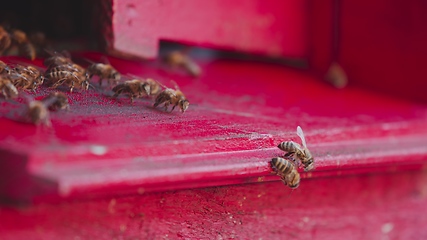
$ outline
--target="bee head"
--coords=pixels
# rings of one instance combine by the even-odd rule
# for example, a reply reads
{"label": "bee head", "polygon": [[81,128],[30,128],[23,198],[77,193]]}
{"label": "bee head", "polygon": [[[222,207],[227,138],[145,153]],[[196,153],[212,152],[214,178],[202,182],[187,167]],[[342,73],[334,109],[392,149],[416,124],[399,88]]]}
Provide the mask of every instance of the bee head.
{"label": "bee head", "polygon": [[42,85],[45,79],[45,77],[41,75],[41,76],[38,77],[36,81],[37,81],[37,85]]}
{"label": "bee head", "polygon": [[183,113],[187,110],[189,105],[189,101],[186,99],[182,100],[179,101],[179,106],[180,108],[182,113]]}
{"label": "bee head", "polygon": [[304,171],[307,172],[313,170],[315,167],[313,158],[311,158],[306,166],[305,165]]}

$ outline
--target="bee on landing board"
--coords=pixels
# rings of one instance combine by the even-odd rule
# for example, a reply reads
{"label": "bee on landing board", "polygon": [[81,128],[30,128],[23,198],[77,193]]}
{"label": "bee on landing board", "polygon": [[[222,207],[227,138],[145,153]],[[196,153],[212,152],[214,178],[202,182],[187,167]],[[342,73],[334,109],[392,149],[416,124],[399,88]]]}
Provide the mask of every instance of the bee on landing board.
{"label": "bee on landing board", "polygon": [[19,53],[19,54],[26,57],[31,60],[34,60],[36,56],[36,50],[34,46],[30,41],[27,36],[26,33],[20,30],[15,29],[11,31],[10,35],[14,43],[15,41],[18,47]]}
{"label": "bee on landing board", "polygon": [[185,52],[181,51],[174,51],[168,54],[167,54],[164,60],[170,67],[175,68],[181,68],[188,72],[191,76],[197,77],[201,75],[201,69]]}
{"label": "bee on landing board", "polygon": [[297,188],[299,186],[300,182],[300,175],[297,170],[297,168],[293,162],[291,160],[279,157],[275,157],[277,158],[272,158],[271,162],[270,160],[271,167],[275,170],[277,175],[280,176],[283,183],[293,189]]}
{"label": "bee on landing board", "polygon": [[3,53],[3,52],[7,50],[11,46],[12,42],[10,35],[1,25],[0,28],[0,57]]}
{"label": "bee on landing board", "polygon": [[145,96],[149,96],[151,91],[150,84],[143,80],[137,79],[132,79],[134,80],[129,80],[117,85],[112,89],[114,93],[113,97],[115,98],[119,96],[120,94],[124,93],[128,94],[132,104],[134,102],[134,98],[137,98]]}
{"label": "bee on landing board", "polygon": [[302,129],[299,125],[297,128],[297,134],[300,138],[302,142],[302,146],[297,143],[292,141],[288,141],[282,142],[278,145],[278,148],[282,150],[287,152],[284,157],[288,157],[294,155],[304,166],[304,171],[308,172],[309,171],[313,170],[315,168],[314,163],[314,159],[307,147],[305,137]]}
{"label": "bee on landing board", "polygon": [[13,81],[14,85],[19,89],[30,90],[35,91],[38,87],[42,85],[44,81],[44,77],[42,73],[36,67],[30,66],[25,67],[20,65],[17,65],[9,74],[9,79]]}
{"label": "bee on landing board", "polygon": [[11,70],[11,68],[4,62],[0,60],[0,74],[6,73],[4,74],[10,74]]}
{"label": "bee on landing board", "polygon": [[70,88],[70,92],[73,92],[74,87],[75,88],[79,88],[84,90],[88,90],[89,86],[90,86],[88,78],[84,75],[78,72],[72,72],[64,70],[60,70],[62,71],[54,71],[48,72],[45,76],[45,78],[49,80],[52,84],[51,88],[56,88],[62,85],[65,85]]}
{"label": "bee on landing board", "polygon": [[112,66],[109,64],[98,63],[94,63],[87,68],[87,72],[89,76],[90,79],[95,75],[99,77],[99,86],[101,86],[104,79],[106,79],[107,80],[109,85],[112,86],[112,85],[116,85],[121,78],[121,74]]}
{"label": "bee on landing board", "polygon": [[152,96],[155,96],[160,93],[160,92],[162,89],[161,85],[156,81],[150,78],[149,78],[145,80],[146,82],[150,87],[150,94],[148,95]]}
{"label": "bee on landing board", "polygon": [[51,92],[50,94],[41,100],[48,108],[48,109],[52,111],[63,110],[69,110],[69,103],[67,95],[61,92]]}
{"label": "bee on landing board", "polygon": [[156,107],[160,105],[160,104],[164,104],[165,111],[167,111],[169,105],[173,105],[171,112],[175,109],[176,106],[179,106],[180,109],[183,114],[188,108],[190,103],[189,102],[186,98],[184,94],[180,91],[179,87],[175,84],[175,90],[170,88],[166,88],[158,95],[157,96],[155,100],[154,107]]}
{"label": "bee on landing board", "polygon": [[28,120],[32,123],[36,125],[43,124],[47,126],[51,125],[50,119],[49,112],[47,108],[46,103],[41,101],[33,100],[28,103],[26,112],[26,116]]}
{"label": "bee on landing board", "polygon": [[0,76],[0,92],[3,96],[5,99],[16,98],[18,95],[18,90],[10,80],[6,78],[4,78]]}

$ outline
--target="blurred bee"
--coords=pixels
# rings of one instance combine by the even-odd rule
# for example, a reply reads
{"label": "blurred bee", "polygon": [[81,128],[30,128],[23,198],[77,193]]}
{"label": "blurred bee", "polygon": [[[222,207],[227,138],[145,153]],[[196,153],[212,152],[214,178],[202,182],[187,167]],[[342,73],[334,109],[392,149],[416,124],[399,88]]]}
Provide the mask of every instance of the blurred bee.
{"label": "blurred bee", "polygon": [[134,98],[137,98],[145,96],[149,96],[151,91],[150,86],[150,84],[145,81],[137,79],[132,79],[134,80],[129,80],[117,85],[112,89],[114,93],[113,97],[118,97],[118,95],[122,93],[127,93],[129,96],[132,104],[134,102]]}
{"label": "blurred bee", "polygon": [[190,74],[195,77],[197,77],[201,75],[201,70],[199,66],[185,53],[182,51],[174,51],[168,54],[167,54],[164,60],[168,65],[174,68],[181,68],[188,72]]}
{"label": "blurred bee", "polygon": [[0,26],[0,57],[3,53],[3,52],[7,50],[11,45],[12,41],[10,35],[3,27],[4,26]]}
{"label": "blurred bee", "polygon": [[51,111],[64,110],[69,110],[69,103],[67,95],[61,92],[51,92],[50,94],[41,100]]}
{"label": "blurred bee", "polygon": [[27,37],[26,33],[20,30],[16,29],[12,30],[10,35],[13,41],[17,43],[19,54],[28,58],[31,60],[34,60],[36,56],[36,50],[34,46]]}
{"label": "blurred bee", "polygon": [[9,74],[15,86],[20,89],[31,90],[33,91],[43,84],[44,80],[44,77],[40,70],[35,67],[31,66],[24,67],[24,66],[19,65],[13,69],[14,71]]}
{"label": "blurred bee", "polygon": [[325,80],[329,82],[334,86],[337,88],[344,88],[348,83],[348,78],[346,73],[340,64],[336,63],[338,62],[333,62],[326,73]]}
{"label": "blurred bee", "polygon": [[0,74],[4,74],[2,73],[9,74],[11,71],[11,69],[7,64],[0,60]]}
{"label": "blurred bee", "polygon": [[5,99],[14,98],[16,98],[18,95],[18,91],[17,89],[9,79],[4,78],[0,78],[0,91],[2,95],[3,95]]}
{"label": "blurred bee", "polygon": [[307,147],[305,137],[302,129],[299,125],[297,128],[297,134],[300,138],[302,142],[302,148],[299,144],[292,141],[288,141],[282,142],[278,145],[278,148],[282,150],[287,152],[284,157],[287,157],[293,155],[304,165],[304,170],[307,172],[312,170],[315,168],[314,163],[314,159]]}
{"label": "blurred bee", "polygon": [[62,85],[66,85],[70,88],[70,92],[73,92],[73,89],[76,87],[81,89],[88,90],[88,89],[90,85],[88,80],[85,75],[81,74],[77,72],[72,72],[63,70],[61,71],[52,71],[48,72],[45,76],[52,84],[52,88],[56,88]]}
{"label": "blurred bee", "polygon": [[283,183],[293,189],[297,188],[299,186],[300,182],[300,174],[299,174],[295,165],[291,160],[278,157],[272,159],[270,163],[272,168],[276,171],[277,175],[279,175],[280,176]]}
{"label": "blurred bee", "polygon": [[49,68],[51,68],[57,66],[66,64],[73,63],[70,55],[67,51],[63,51],[60,53],[59,53],[55,51],[44,50],[51,56],[44,60],[44,65]]}
{"label": "blurred bee", "polygon": [[161,85],[156,81],[150,78],[149,78],[145,80],[146,82],[150,87],[150,94],[148,95],[153,96],[154,96],[158,94],[159,94],[162,89]]}
{"label": "blurred bee", "polygon": [[26,111],[26,116],[28,120],[32,123],[36,125],[43,124],[47,126],[51,125],[50,119],[49,112],[47,108],[46,103],[41,101],[33,100],[28,103]]}
{"label": "blurred bee", "polygon": [[73,63],[65,63],[67,64],[55,65],[50,65],[46,72],[48,74],[54,72],[67,71],[71,72],[75,72],[79,74],[80,75],[84,75],[87,79],[88,77],[88,76],[85,69],[81,66],[77,64]]}
{"label": "blurred bee", "polygon": [[95,75],[99,77],[99,86],[101,86],[104,79],[105,79],[109,82],[107,83],[111,86],[117,84],[121,77],[121,75],[114,67],[109,64],[98,63],[94,63],[87,68],[87,71],[90,79]]}
{"label": "blurred bee", "polygon": [[175,108],[178,105],[182,113],[183,113],[188,109],[189,103],[185,96],[179,89],[177,85],[175,83],[175,88],[176,90],[169,88],[164,89],[156,98],[155,100],[154,107],[156,107],[159,105],[164,103],[165,111],[167,111],[169,105],[173,105],[173,108],[171,109],[171,113]]}

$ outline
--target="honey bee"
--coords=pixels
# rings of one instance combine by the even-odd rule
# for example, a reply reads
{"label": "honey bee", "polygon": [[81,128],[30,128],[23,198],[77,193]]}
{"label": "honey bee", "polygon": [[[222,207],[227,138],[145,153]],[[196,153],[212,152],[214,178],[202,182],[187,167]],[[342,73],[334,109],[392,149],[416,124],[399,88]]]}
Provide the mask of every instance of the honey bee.
{"label": "honey bee", "polygon": [[67,64],[55,65],[50,65],[46,72],[47,74],[53,72],[66,71],[79,73],[77,74],[81,75],[85,75],[88,79],[88,76],[84,68],[81,66],[77,64],[73,63],[65,63]]}
{"label": "honey bee", "polygon": [[164,59],[167,64],[172,67],[175,68],[179,67],[185,70],[190,74],[195,77],[197,77],[201,75],[201,70],[200,68],[188,55],[181,51],[174,51],[166,55],[165,59]]}
{"label": "honey bee", "polygon": [[150,88],[150,84],[145,81],[138,79],[132,79],[134,80],[129,80],[117,85],[112,90],[116,93],[114,93],[113,97],[118,97],[118,95],[122,93],[127,93],[129,96],[132,104],[134,102],[134,98],[136,98],[141,97],[145,95],[146,96],[150,95],[151,90]]}
{"label": "honey bee", "polygon": [[61,92],[51,92],[50,94],[41,100],[45,105],[47,107],[52,111],[63,110],[69,110],[69,103],[67,95]]}
{"label": "honey bee", "polygon": [[9,74],[11,71],[10,67],[5,63],[4,62],[0,60],[0,74],[7,73],[5,74]]}
{"label": "honey bee", "polygon": [[42,85],[44,81],[44,77],[42,73],[36,68],[32,66],[28,66],[26,67],[18,65],[19,66],[15,67],[13,72],[9,73],[10,77],[10,78],[14,83],[14,84],[17,88],[35,91],[35,89]]}
{"label": "honey bee", "polygon": [[109,64],[98,63],[94,63],[87,68],[87,73],[88,71],[89,78],[91,78],[95,75],[99,77],[99,86],[101,86],[104,79],[105,79],[109,82],[107,83],[111,86],[117,84],[121,77],[121,75],[114,67]]}
{"label": "honey bee", "polygon": [[30,60],[34,60],[36,56],[36,50],[34,46],[30,41],[27,36],[26,33],[20,30],[16,29],[15,29],[10,33],[11,37],[17,44],[20,55],[22,55],[30,59]]}
{"label": "honey bee", "polygon": [[1,25],[0,27],[0,55],[2,55],[4,51],[6,51],[11,45],[12,41],[10,37],[10,35]]}
{"label": "honey bee", "polygon": [[177,85],[174,86],[176,90],[169,88],[164,89],[156,98],[155,100],[154,107],[156,107],[159,105],[164,103],[164,107],[166,112],[167,110],[169,105],[173,105],[173,108],[171,109],[171,113],[175,108],[178,105],[182,113],[183,113],[187,110],[190,103],[189,102],[186,98],[184,94],[180,91]]}
{"label": "honey bee", "polygon": [[4,97],[6,99],[12,98],[16,98],[18,95],[18,91],[17,89],[9,79],[4,78],[0,78],[0,89],[1,93]]}
{"label": "honey bee", "polygon": [[331,84],[337,88],[344,88],[348,83],[348,78],[346,73],[342,67],[341,66],[341,65],[336,62],[333,62],[327,72],[325,77],[326,81],[330,82]]}
{"label": "honey bee", "polygon": [[271,163],[270,161],[271,166],[281,178],[282,182],[286,185],[293,189],[297,188],[299,186],[300,182],[300,174],[299,174],[295,165],[293,162],[287,159],[279,157],[275,157],[277,158],[272,158]]}
{"label": "honey bee", "polygon": [[51,125],[50,119],[49,112],[46,106],[46,103],[41,101],[33,100],[28,103],[26,112],[26,116],[29,120],[32,123],[36,125],[43,124],[47,126]]}
{"label": "honey bee", "polygon": [[282,150],[287,152],[287,154],[285,154],[285,157],[292,156],[290,155],[295,155],[297,159],[301,161],[301,162],[304,166],[304,170],[307,172],[312,170],[315,168],[314,163],[314,159],[307,147],[305,137],[302,129],[299,125],[297,128],[297,134],[300,138],[302,142],[302,147],[297,143],[292,141],[288,141],[282,142],[278,145],[278,148]]}
{"label": "honey bee", "polygon": [[156,81],[150,78],[149,78],[145,80],[146,82],[150,87],[150,94],[148,95],[152,96],[156,96],[155,95],[159,94],[162,89],[160,84]]}
{"label": "honey bee", "polygon": [[53,83],[52,88],[56,88],[62,85],[66,85],[66,86],[70,87],[70,92],[72,92],[75,87],[80,88],[85,90],[89,90],[88,89],[90,85],[87,77],[77,72],[72,72],[63,70],[61,71],[51,71],[46,74],[45,77],[50,80],[51,83]]}

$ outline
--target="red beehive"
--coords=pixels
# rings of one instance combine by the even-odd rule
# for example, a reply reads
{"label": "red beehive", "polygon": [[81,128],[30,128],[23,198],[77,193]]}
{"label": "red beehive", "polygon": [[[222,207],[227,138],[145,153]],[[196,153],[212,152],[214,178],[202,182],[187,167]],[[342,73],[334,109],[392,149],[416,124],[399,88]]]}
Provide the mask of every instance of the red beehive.
{"label": "red beehive", "polygon": [[[368,3],[364,1],[263,1],[257,0],[232,2],[220,0],[205,2],[190,0],[180,2],[163,0],[137,1],[127,0],[104,3],[98,19],[107,42],[107,52],[118,56],[157,57],[161,40],[214,49],[230,50],[256,54],[260,60],[224,57],[214,58],[194,57],[204,72],[198,79],[168,71],[155,60],[136,61],[112,57],[107,58],[120,72],[167,81],[174,78],[191,103],[184,115],[178,112],[167,113],[153,108],[151,101],[138,101],[132,105],[125,100],[115,101],[96,91],[68,94],[72,100],[70,112],[52,114],[52,128],[37,127],[11,120],[7,112],[20,105],[2,101],[0,151],[1,155],[0,196],[13,205],[1,205],[0,229],[2,238],[15,239],[37,238],[44,239],[73,238],[93,239],[130,238],[157,239],[242,238],[282,239],[288,237],[310,239],[368,239],[389,238],[424,239],[427,233],[423,228],[427,220],[420,210],[426,203],[427,110],[424,91],[426,73],[421,66],[426,48],[427,32],[421,27],[427,22],[421,1],[405,1]],[[296,135],[296,126],[304,128],[308,146],[316,161],[316,171],[301,174],[300,188],[291,191],[271,172],[270,159],[284,153],[276,147],[281,141],[300,141]],[[349,84],[345,89],[335,89],[322,79],[332,62],[338,62],[348,74]],[[264,61],[266,57],[306,63],[307,68],[295,69],[275,61]],[[103,54],[83,51],[73,56],[98,61]]]}

